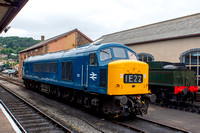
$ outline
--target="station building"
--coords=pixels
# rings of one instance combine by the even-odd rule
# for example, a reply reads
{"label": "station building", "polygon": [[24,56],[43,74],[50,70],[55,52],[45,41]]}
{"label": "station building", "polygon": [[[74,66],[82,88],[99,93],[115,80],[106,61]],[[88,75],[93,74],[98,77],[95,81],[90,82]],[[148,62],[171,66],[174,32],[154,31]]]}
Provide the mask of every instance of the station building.
{"label": "station building", "polygon": [[45,54],[47,53],[60,51],[69,49],[76,48],[76,47],[84,45],[92,42],[93,41],[84,34],[77,29],[73,29],[75,30],[69,31],[67,32],[51,38],[46,40],[44,38],[46,37],[42,36],[41,37],[41,42],[38,43],[30,47],[19,52],[19,78],[22,78],[22,71],[23,61],[27,58],[31,56]]}
{"label": "station building", "polygon": [[188,69],[196,71],[197,75],[197,82],[200,87],[200,13],[182,17],[165,21],[139,27],[118,32],[110,34],[104,35],[98,39],[100,43],[115,42],[124,44],[128,46],[134,50],[138,54],[139,60],[144,61],[164,61],[176,63],[178,62],[185,63]]}

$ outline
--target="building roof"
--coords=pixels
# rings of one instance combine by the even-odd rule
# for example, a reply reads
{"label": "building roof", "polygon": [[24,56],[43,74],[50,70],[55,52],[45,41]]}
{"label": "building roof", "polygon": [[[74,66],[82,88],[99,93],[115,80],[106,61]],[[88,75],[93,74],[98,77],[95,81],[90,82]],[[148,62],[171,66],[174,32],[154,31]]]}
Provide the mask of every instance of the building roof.
{"label": "building roof", "polygon": [[8,25],[18,13],[28,1],[29,0],[0,0],[0,33],[2,33],[2,32]]}
{"label": "building roof", "polygon": [[20,53],[31,50],[37,48],[41,47],[54,41],[62,38],[74,32],[78,32],[90,41],[92,42],[93,41],[77,29],[75,29],[70,31],[69,31],[59,35],[46,40],[40,42],[30,47],[19,52]]}
{"label": "building roof", "polygon": [[200,35],[200,13],[196,13],[198,14],[195,14],[178,18],[165,21],[152,24],[140,27],[122,31],[106,35],[104,35],[98,39],[97,40],[103,39],[99,42],[101,43],[105,43],[112,42],[120,43],[128,45],[137,44],[148,42],[152,42],[157,41],[171,39],[186,37],[196,36]]}

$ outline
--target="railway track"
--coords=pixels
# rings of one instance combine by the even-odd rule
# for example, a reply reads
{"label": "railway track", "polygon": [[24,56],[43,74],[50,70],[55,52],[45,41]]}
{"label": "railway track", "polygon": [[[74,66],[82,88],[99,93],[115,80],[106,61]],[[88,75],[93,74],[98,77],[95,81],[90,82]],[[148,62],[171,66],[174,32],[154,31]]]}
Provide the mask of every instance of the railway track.
{"label": "railway track", "polygon": [[[14,79],[11,77],[12,78],[5,76],[7,75],[4,75],[0,74],[0,81],[1,79],[15,85],[25,88],[25,87],[22,81],[18,80],[19,79]],[[75,117],[83,121],[84,121],[90,126],[98,131],[103,133],[103,131],[98,128],[97,128],[94,126],[92,126],[94,125],[81,118],[77,116],[73,116]],[[1,87],[1,83],[0,85]],[[75,132],[77,132],[76,130]]]}
{"label": "railway track", "polygon": [[[178,105],[170,104],[166,104],[155,102],[156,103],[151,103],[151,104],[164,107],[169,108],[175,109],[179,110],[193,113],[200,114],[200,103],[196,105],[191,103],[185,103]],[[0,78],[1,79],[2,79],[9,82],[22,87],[26,87],[23,85],[23,82],[16,79],[5,77],[7,76],[3,76],[1,73]]]}
{"label": "railway track", "polygon": [[178,129],[180,128],[170,126],[163,124],[148,120],[142,118],[136,117],[136,118],[129,120],[123,120],[119,121],[113,120],[112,122],[117,124],[128,128],[134,131],[134,132],[145,133],[161,133],[159,132],[166,133],[189,133],[189,132],[182,129]]}
{"label": "railway track", "polygon": [[[127,119],[124,121],[112,121],[113,123],[123,126],[125,128],[127,128],[133,131],[133,132],[148,133],[154,132],[171,133],[169,132],[173,133],[175,132],[182,133],[188,133],[188,132],[181,129],[175,127],[171,127],[167,125],[162,124],[147,120],[137,117],[136,118],[131,120],[132,119],[128,120]],[[18,86],[24,87],[23,83],[18,81],[18,80],[13,79],[0,76],[0,79],[2,79]],[[100,130],[98,130],[101,132],[104,132]]]}
{"label": "railway track", "polygon": [[30,104],[30,103],[19,96],[5,87],[1,86],[0,87],[0,99],[3,101],[3,105],[7,110],[13,118],[14,120],[20,128],[22,132],[42,132],[63,133],[70,133],[73,131],[67,127],[64,126],[46,114],[44,113],[36,107]]}
{"label": "railway track", "polygon": [[6,76],[1,73],[0,74],[0,79],[5,80],[3,81],[7,81],[18,86],[25,87],[22,81],[16,79]]}

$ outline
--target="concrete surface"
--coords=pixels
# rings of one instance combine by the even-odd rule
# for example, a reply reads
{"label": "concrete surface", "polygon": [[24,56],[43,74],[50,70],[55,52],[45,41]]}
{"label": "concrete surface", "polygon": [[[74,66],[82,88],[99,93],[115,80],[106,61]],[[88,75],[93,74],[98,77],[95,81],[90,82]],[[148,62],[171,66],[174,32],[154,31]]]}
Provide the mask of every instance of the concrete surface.
{"label": "concrete surface", "polygon": [[181,128],[187,131],[194,133],[200,133],[200,116],[199,114],[195,114],[190,112],[186,112],[173,109],[161,107],[160,106],[150,105],[148,112],[148,114],[143,116],[143,118],[144,118],[161,123],[166,124],[170,126]]}

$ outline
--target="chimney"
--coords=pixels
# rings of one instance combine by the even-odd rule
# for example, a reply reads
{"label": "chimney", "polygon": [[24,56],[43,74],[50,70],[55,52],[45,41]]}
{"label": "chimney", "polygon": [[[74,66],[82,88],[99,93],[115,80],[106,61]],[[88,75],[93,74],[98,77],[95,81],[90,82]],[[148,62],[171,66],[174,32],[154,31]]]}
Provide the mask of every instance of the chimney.
{"label": "chimney", "polygon": [[45,40],[45,36],[43,34],[41,37],[41,41],[44,41]]}

